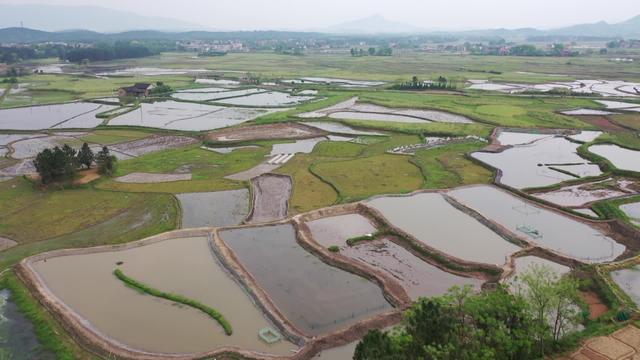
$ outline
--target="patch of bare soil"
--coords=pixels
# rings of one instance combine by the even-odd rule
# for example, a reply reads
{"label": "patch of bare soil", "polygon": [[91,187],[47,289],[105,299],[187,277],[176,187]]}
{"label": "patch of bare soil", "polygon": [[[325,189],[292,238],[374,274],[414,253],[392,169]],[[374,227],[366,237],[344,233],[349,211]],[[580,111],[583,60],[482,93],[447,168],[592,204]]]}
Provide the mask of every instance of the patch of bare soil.
{"label": "patch of bare soil", "polygon": [[125,183],[159,183],[179,181],[187,181],[192,179],[192,174],[189,173],[185,174],[167,174],[145,173],[136,172],[114,179],[118,182]]}
{"label": "patch of bare soil", "polygon": [[300,124],[294,123],[286,123],[284,124],[272,124],[248,126],[224,129],[211,132],[207,134],[207,140],[214,142],[237,142],[255,140],[284,139],[298,139],[316,137],[325,133],[318,129]]}
{"label": "patch of bare soil", "polygon": [[17,245],[17,242],[8,238],[0,237],[0,251],[3,251]]}
{"label": "patch of bare soil", "polygon": [[130,156],[140,156],[149,153],[169,149],[182,147],[197,143],[199,141],[194,138],[183,136],[168,135],[164,136],[152,136],[145,138],[128,142],[117,144],[110,147],[117,151]]}
{"label": "patch of bare soil", "polygon": [[94,168],[95,169],[90,169],[78,172],[79,178],[73,181],[73,184],[78,185],[80,185],[87,184],[100,178],[101,176],[98,172],[98,170]]}
{"label": "patch of bare soil", "polygon": [[246,181],[250,180],[254,178],[270,172],[282,166],[282,164],[274,164],[262,163],[248,170],[238,173],[227,176],[225,178],[230,180],[241,181]]}
{"label": "patch of bare soil", "polygon": [[595,126],[604,131],[611,132],[619,132],[628,131],[628,130],[618,125],[611,121],[605,116],[579,116],[579,119],[587,123]]}
{"label": "patch of bare soil", "polygon": [[593,321],[601,316],[609,310],[607,306],[602,302],[600,298],[596,293],[592,292],[582,292],[583,298],[589,307],[590,316],[588,317]]}
{"label": "patch of bare soil", "polygon": [[253,191],[253,208],[248,220],[249,223],[262,223],[286,219],[288,207],[288,202],[291,195],[292,187],[292,182],[290,177],[281,175],[269,174],[265,174],[253,179],[251,183]]}

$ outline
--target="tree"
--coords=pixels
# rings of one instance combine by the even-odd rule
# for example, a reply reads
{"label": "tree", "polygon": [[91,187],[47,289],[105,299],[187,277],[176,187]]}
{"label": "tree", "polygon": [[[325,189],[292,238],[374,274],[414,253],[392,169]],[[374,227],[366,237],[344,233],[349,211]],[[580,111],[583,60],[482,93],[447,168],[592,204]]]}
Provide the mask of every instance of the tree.
{"label": "tree", "polygon": [[376,49],[373,47],[369,47],[368,49],[368,53],[370,56],[374,56],[376,53]]}
{"label": "tree", "polygon": [[101,151],[97,153],[96,160],[98,168],[98,172],[102,175],[108,176],[112,176],[115,172],[117,163],[117,158],[110,154],[109,150],[105,145]]}
{"label": "tree", "polygon": [[56,146],[52,149],[45,149],[37,154],[34,164],[43,184],[48,184],[55,181],[66,180],[72,178],[75,174],[76,169],[75,152],[72,148],[66,145],[62,149]]}
{"label": "tree", "polygon": [[410,360],[416,359],[435,360],[523,360],[540,358],[534,351],[534,340],[530,335],[533,322],[528,305],[523,298],[511,293],[504,287],[499,287],[495,290],[474,294],[470,287],[461,288],[453,287],[446,296],[418,300],[406,314],[402,327],[392,333],[371,332],[357,345],[354,359],[361,360],[387,359]]}
{"label": "tree", "polygon": [[516,279],[515,286],[517,292],[529,303],[536,325],[534,332],[538,346],[539,355],[544,355],[550,342],[558,340],[578,324],[580,312],[576,304],[579,303],[579,283],[571,277],[562,277],[557,273],[547,266],[538,266],[534,265],[525,273]]}
{"label": "tree", "polygon": [[95,158],[95,156],[93,152],[86,142],[84,142],[80,150],[77,155],[77,161],[80,166],[83,166],[89,169],[93,163]]}

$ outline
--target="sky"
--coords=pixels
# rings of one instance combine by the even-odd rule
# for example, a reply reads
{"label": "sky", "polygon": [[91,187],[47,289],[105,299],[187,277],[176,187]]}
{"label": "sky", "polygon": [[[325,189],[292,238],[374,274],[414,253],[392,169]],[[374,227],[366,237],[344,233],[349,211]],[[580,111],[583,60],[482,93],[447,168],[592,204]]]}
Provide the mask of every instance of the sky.
{"label": "sky", "polygon": [[603,20],[612,23],[623,21],[640,13],[640,0],[436,0],[269,0],[65,0],[0,0],[0,4],[20,4],[35,3],[57,5],[90,5],[128,11],[147,16],[170,17],[202,25],[208,28],[223,30],[253,30],[257,29],[304,30],[319,29],[368,16],[379,14],[390,20],[402,22],[424,29],[453,29],[457,30],[468,29],[534,27],[544,29]]}

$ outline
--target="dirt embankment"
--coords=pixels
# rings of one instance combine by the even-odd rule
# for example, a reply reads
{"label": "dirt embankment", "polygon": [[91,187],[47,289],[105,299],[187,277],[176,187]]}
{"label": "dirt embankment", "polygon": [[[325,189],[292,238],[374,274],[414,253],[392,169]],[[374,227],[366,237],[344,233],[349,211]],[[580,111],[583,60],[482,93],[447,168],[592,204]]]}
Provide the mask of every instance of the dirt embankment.
{"label": "dirt embankment", "polygon": [[292,190],[292,181],[289,176],[270,174],[265,174],[251,180],[253,195],[253,208],[247,220],[248,223],[265,223],[284,219],[287,215],[288,203]]}
{"label": "dirt embankment", "polygon": [[325,132],[315,128],[296,123],[285,123],[283,124],[278,124],[256,125],[224,129],[211,132],[206,135],[206,140],[216,143],[230,143],[257,140],[288,139],[300,139],[318,137],[326,134]]}

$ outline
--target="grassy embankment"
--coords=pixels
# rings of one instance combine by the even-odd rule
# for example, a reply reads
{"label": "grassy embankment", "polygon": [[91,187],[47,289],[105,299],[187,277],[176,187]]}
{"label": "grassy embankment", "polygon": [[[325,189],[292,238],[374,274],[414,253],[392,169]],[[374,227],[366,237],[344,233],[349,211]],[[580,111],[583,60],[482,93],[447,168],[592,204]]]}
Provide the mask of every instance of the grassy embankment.
{"label": "grassy embankment", "polygon": [[232,335],[233,331],[229,322],[216,310],[195,300],[183,296],[178,294],[167,293],[154,288],[127,276],[119,269],[117,269],[113,272],[116,277],[127,285],[135,289],[152,296],[161,298],[192,307],[203,312],[218,322],[223,328],[227,335]]}

